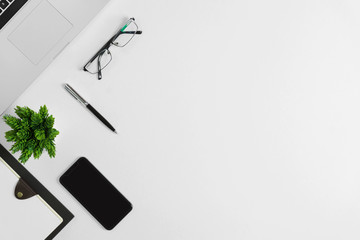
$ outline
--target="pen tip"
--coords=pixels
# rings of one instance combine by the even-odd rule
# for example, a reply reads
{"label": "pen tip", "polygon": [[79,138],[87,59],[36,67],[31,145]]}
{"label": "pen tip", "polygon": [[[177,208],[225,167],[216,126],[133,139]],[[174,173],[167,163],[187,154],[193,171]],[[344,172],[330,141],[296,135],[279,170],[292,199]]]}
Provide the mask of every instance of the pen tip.
{"label": "pen tip", "polygon": [[115,132],[113,133],[118,134],[116,130],[113,131]]}

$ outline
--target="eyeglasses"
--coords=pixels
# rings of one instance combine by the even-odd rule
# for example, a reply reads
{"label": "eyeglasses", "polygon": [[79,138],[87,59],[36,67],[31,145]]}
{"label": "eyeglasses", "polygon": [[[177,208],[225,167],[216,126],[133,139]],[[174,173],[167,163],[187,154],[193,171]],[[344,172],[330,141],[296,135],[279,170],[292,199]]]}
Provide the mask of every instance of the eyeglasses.
{"label": "eyeglasses", "polygon": [[112,55],[109,49],[112,46],[119,47],[123,47],[127,45],[133,38],[137,34],[142,34],[142,31],[138,30],[138,26],[135,22],[135,18],[130,18],[122,28],[95,54],[86,64],[83,68],[83,70],[92,74],[98,74],[98,80],[102,80],[102,70],[109,65],[112,59]]}

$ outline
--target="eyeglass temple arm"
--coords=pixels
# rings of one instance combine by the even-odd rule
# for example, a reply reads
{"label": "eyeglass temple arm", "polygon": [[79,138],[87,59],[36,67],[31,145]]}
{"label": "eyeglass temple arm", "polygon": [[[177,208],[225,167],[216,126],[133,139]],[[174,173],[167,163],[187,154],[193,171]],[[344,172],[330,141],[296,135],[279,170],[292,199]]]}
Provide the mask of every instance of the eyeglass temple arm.
{"label": "eyeglass temple arm", "polygon": [[122,34],[142,34],[142,31],[141,30],[133,31],[121,31],[121,30],[118,32],[111,38],[112,40],[117,38],[118,37]]}
{"label": "eyeglass temple arm", "polygon": [[136,31],[126,31],[119,33],[122,34],[142,34],[142,31],[140,30]]}
{"label": "eyeglass temple arm", "polygon": [[104,49],[100,54],[99,52],[99,56],[97,62],[98,60],[97,66],[98,64],[98,80],[101,80],[102,78],[102,73],[101,62],[101,58],[102,58],[104,53],[107,51],[110,52],[106,49]]}

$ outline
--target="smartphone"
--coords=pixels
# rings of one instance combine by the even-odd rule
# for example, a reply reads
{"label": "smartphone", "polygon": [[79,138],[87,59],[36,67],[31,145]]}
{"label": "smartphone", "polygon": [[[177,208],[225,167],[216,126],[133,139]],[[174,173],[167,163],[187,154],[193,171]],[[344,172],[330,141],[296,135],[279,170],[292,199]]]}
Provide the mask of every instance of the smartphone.
{"label": "smartphone", "polygon": [[85,157],[80,157],[60,178],[60,182],[91,214],[105,229],[110,230],[114,228],[133,208],[131,203],[106,179]]}

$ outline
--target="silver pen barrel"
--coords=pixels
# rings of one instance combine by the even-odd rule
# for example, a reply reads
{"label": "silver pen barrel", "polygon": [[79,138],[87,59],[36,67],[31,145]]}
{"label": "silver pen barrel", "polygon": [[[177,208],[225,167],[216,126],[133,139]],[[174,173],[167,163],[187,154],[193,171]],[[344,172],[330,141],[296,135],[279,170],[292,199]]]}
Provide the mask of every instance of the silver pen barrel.
{"label": "silver pen barrel", "polygon": [[79,95],[69,84],[65,84],[65,88],[72,96],[86,107],[88,104],[88,102]]}

